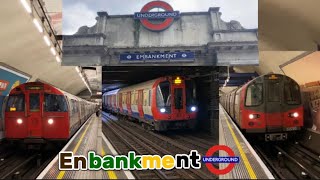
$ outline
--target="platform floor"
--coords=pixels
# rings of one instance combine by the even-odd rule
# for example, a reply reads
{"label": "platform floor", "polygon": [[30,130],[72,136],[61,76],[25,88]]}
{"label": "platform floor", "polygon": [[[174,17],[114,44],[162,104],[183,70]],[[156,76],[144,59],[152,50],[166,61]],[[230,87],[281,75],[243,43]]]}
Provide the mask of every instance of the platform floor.
{"label": "platform floor", "polygon": [[[102,156],[109,154],[116,155],[117,153],[110,143],[106,138],[102,132],[102,123],[101,119],[93,114],[88,120],[61,151],[73,151],[74,154],[79,155],[86,155],[88,151],[92,150],[101,155]],[[75,171],[60,171],[58,168],[58,154],[42,172],[36,179],[129,179],[134,179],[134,176],[130,172],[118,171],[106,171],[102,170],[98,171],[83,171],[79,170]]]}
{"label": "platform floor", "polygon": [[[242,134],[236,125],[221,105],[219,107],[219,145],[225,145],[229,146],[240,159],[240,163],[235,165],[234,169],[229,173],[225,175],[220,175],[218,179],[275,179],[271,173],[263,162],[246,139]],[[225,152],[219,150],[219,156],[228,156]],[[229,164],[219,164],[219,168],[222,169],[224,168]]]}

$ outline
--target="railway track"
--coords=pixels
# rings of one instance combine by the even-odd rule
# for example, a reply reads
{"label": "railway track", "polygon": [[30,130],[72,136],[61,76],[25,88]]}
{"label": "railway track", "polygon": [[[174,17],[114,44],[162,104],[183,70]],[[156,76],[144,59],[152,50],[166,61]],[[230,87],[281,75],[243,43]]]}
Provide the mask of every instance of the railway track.
{"label": "railway track", "polygon": [[[167,136],[144,130],[141,126],[131,122],[120,120],[116,121],[109,117],[104,115],[108,120],[104,125],[103,132],[106,136],[111,142],[118,152],[122,154],[126,154],[130,150],[134,150],[138,154],[154,154],[163,155],[170,154],[172,155],[184,153],[188,154],[193,146],[196,142],[189,141],[189,142],[181,140],[181,137],[176,137],[177,139],[167,137]],[[213,179],[218,178],[212,174],[203,166],[200,170],[191,169],[187,170],[179,170],[175,169],[168,171],[169,170],[147,171],[134,171],[134,175],[138,178],[145,178],[146,176],[149,178],[172,179]],[[211,147],[212,146],[201,144],[207,147],[207,146]],[[203,149],[206,147],[202,147]]]}
{"label": "railway track", "polygon": [[7,143],[2,143],[2,147],[0,153],[0,179],[35,179],[38,175],[50,162],[58,152],[56,151],[41,151],[27,150],[23,148],[19,147],[15,145],[10,145]]}
{"label": "railway track", "polygon": [[262,159],[270,169],[276,179],[320,179],[320,156],[314,153],[302,146],[297,142],[293,143],[294,142],[287,142],[277,143],[273,143],[261,145],[255,145],[255,149]]}

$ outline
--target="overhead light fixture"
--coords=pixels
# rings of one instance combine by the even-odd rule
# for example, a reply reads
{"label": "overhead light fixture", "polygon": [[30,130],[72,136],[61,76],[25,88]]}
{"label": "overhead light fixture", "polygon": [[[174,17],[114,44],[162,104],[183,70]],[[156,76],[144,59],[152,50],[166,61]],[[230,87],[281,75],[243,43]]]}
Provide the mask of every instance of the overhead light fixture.
{"label": "overhead light fixture", "polygon": [[56,55],[56,51],[54,47],[51,47],[50,49],[51,53],[55,56]]}
{"label": "overhead light fixture", "polygon": [[37,19],[35,18],[34,17],[33,22],[38,30],[39,30],[40,33],[43,33],[43,29],[41,25]]}
{"label": "overhead light fixture", "polygon": [[[20,0],[20,1],[27,12],[30,13],[32,12],[31,8],[29,4],[26,0]],[[30,1],[29,0],[29,2],[30,2]]]}
{"label": "overhead light fixture", "polygon": [[47,45],[48,46],[52,45],[51,44],[50,40],[48,36],[44,35],[43,37],[45,42]]}
{"label": "overhead light fixture", "polygon": [[56,57],[56,61],[60,63],[61,61],[60,57],[57,55]]}
{"label": "overhead light fixture", "polygon": [[76,67],[75,68],[78,73],[80,73],[80,69],[78,66]]}

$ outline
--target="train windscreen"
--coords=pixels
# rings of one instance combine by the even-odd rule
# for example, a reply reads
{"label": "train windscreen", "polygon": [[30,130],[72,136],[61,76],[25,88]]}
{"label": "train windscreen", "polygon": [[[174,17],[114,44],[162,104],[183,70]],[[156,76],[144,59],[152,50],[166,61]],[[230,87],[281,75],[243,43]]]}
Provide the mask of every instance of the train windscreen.
{"label": "train windscreen", "polygon": [[285,82],[284,87],[284,99],[287,104],[292,105],[296,105],[301,103],[301,98],[300,89],[298,84],[292,80],[289,80]]}
{"label": "train windscreen", "polygon": [[276,80],[271,80],[267,81],[268,85],[267,84],[268,90],[268,101],[271,102],[280,102],[280,92],[281,94],[280,87],[280,82]]}
{"label": "train windscreen", "polygon": [[64,96],[62,95],[48,94],[46,94],[44,95],[45,99],[45,111],[48,112],[66,112],[68,110],[66,100]]}
{"label": "train windscreen", "polygon": [[245,105],[248,106],[257,106],[263,103],[263,87],[262,83],[255,83],[248,85],[246,93],[246,100]]}
{"label": "train windscreen", "polygon": [[25,98],[24,94],[20,94],[16,95],[10,95],[7,102],[6,111],[9,112],[19,112],[24,111],[25,105]]}
{"label": "train windscreen", "polygon": [[158,85],[157,90],[156,98],[157,100],[157,107],[171,107],[171,103],[170,88],[170,83],[169,81],[166,81],[162,82]]}
{"label": "train windscreen", "polygon": [[175,109],[183,109],[183,92],[182,88],[175,88],[174,91],[174,97],[175,105]]}
{"label": "train windscreen", "polygon": [[196,104],[196,90],[195,86],[194,81],[190,80],[186,80],[185,82],[186,86],[186,103],[187,107],[192,106]]}
{"label": "train windscreen", "polygon": [[29,96],[29,108],[30,112],[39,112],[40,110],[40,97],[39,93],[30,93]]}

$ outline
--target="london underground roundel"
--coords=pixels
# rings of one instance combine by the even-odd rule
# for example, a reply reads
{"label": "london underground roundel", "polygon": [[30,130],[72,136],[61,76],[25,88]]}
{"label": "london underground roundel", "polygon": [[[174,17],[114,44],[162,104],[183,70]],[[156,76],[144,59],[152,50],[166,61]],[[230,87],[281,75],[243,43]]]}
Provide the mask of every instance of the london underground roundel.
{"label": "london underground roundel", "polygon": [[[146,28],[152,31],[162,31],[168,28],[174,21],[174,19],[179,17],[180,15],[179,11],[174,11],[171,5],[165,2],[161,1],[153,1],[148,3],[142,8],[140,12],[134,14],[134,18],[136,19],[140,19],[141,24]],[[159,8],[164,10],[165,11],[154,12],[150,11],[155,8]],[[158,19],[163,19],[163,21],[162,21]],[[157,20],[157,22],[154,21]]]}

